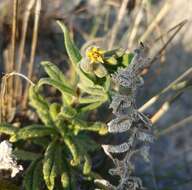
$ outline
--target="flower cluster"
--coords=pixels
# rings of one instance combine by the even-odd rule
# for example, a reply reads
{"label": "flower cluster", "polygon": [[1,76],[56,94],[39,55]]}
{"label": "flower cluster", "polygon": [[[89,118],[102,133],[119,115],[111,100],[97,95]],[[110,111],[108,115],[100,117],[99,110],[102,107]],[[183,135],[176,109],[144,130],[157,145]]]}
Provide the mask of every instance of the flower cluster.
{"label": "flower cluster", "polygon": [[[128,132],[128,137],[127,141],[119,145],[104,145],[102,146],[105,152],[112,160],[115,166],[115,168],[109,170],[109,173],[120,177],[119,185],[115,186],[104,180],[95,180],[104,186],[108,189],[113,190],[139,190],[144,189],[142,182],[139,178],[132,175],[134,170],[134,166],[131,162],[132,157],[137,154],[143,155],[144,160],[149,161],[149,143],[152,143],[154,139],[150,129],[151,127],[151,123],[149,119],[142,113],[137,110],[136,105],[135,99],[136,95],[136,91],[139,86],[143,84],[143,80],[140,75],[141,71],[148,65],[149,59],[145,58],[145,48],[141,46],[140,48],[135,50],[133,59],[128,67],[124,69],[120,68],[113,76],[114,81],[119,87],[119,92],[115,94],[112,98],[111,107],[116,118],[108,123],[108,133],[117,133]],[[113,156],[118,153],[119,154],[123,154],[123,158],[121,161]]]}
{"label": "flower cluster", "polygon": [[21,165],[17,165],[16,158],[12,153],[12,146],[9,142],[5,140],[0,143],[0,170],[11,170],[11,177],[15,177],[18,172],[23,170],[23,167]]}

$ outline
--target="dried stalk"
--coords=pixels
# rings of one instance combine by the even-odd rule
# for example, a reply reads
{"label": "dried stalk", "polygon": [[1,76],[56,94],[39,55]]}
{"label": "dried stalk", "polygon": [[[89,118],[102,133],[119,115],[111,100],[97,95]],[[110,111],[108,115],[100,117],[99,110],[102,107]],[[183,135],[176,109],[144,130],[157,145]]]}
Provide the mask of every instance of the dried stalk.
{"label": "dried stalk", "polygon": [[4,122],[6,113],[5,105],[6,103],[5,104],[6,100],[5,98],[6,90],[6,86],[7,78],[5,77],[3,77],[1,82],[1,86],[0,90],[1,88],[0,95],[0,123]]}
{"label": "dried stalk", "polygon": [[[18,0],[14,0],[13,3],[13,8],[12,25],[12,31],[11,40],[10,57],[10,68],[9,72],[10,72],[14,71],[15,67],[15,51],[16,41],[17,25],[17,18],[18,4]],[[9,91],[10,101],[8,102],[7,109],[9,111],[11,110],[15,103],[14,98],[13,87],[14,83],[13,85],[13,79],[11,78],[9,82]]]}
{"label": "dried stalk", "polygon": [[[37,44],[38,35],[39,23],[41,7],[41,0],[36,0],[35,15],[34,24],[33,33],[32,42],[30,58],[29,63],[27,76],[30,80],[32,78],[34,62],[36,50]],[[25,108],[26,108],[27,103],[27,99],[28,95],[29,84],[27,84],[25,90],[23,100],[22,107]]]}
{"label": "dried stalk", "polygon": [[184,84],[181,88],[179,86],[178,89],[175,94],[166,101],[163,104],[157,112],[152,116],[151,121],[153,124],[157,122],[164,114],[165,116],[165,112],[166,114],[172,104],[184,93],[184,91],[188,89],[189,87],[190,89],[192,85],[190,80]]}
{"label": "dried stalk", "polygon": [[[120,176],[119,184],[116,186],[105,180],[96,180],[96,182],[101,184],[109,190],[135,190],[139,189],[144,190],[141,179],[133,176],[134,166],[130,159],[136,155],[134,154],[139,154],[143,157],[145,161],[149,161],[149,148],[148,143],[153,143],[153,136],[150,132],[150,128],[151,124],[150,120],[142,113],[137,110],[136,105],[136,92],[138,87],[144,83],[140,75],[143,68],[149,63],[149,59],[144,57],[145,53],[145,49],[141,47],[135,50],[135,55],[133,59],[127,68],[123,69],[118,69],[117,73],[113,75],[114,82],[119,86],[119,90],[116,94],[112,96],[112,101],[110,105],[110,109],[111,107],[116,118],[112,120],[108,123],[108,132],[116,134],[126,132],[128,133],[128,137],[127,141],[119,145],[102,145],[104,151],[112,160],[115,166],[115,168],[109,170],[110,175]],[[121,154],[124,153],[124,158],[120,160],[113,154]],[[141,141],[143,143],[141,146]],[[125,92],[124,90],[128,90]]]}
{"label": "dried stalk", "polygon": [[187,117],[178,122],[163,130],[159,132],[157,132],[157,136],[159,136],[157,137],[165,135],[171,132],[187,125],[188,123],[189,125],[192,121],[192,116],[191,115]]}
{"label": "dried stalk", "polygon": [[[10,120],[10,116],[14,117],[14,113],[12,112],[8,112],[8,114],[6,108],[5,110],[8,101],[11,101],[4,96],[6,95],[7,83],[8,79],[13,78],[13,76],[18,76],[26,80],[29,84],[34,86],[35,84],[28,78],[24,75],[20,73],[14,72],[10,72],[12,73],[7,73],[7,74],[3,76],[1,84],[1,88],[0,95],[1,95],[0,102],[0,123],[5,121],[5,118],[9,120]],[[8,115],[9,117],[5,117]]]}
{"label": "dried stalk", "polygon": [[167,2],[165,2],[165,3],[157,15],[151,23],[147,28],[143,35],[140,37],[139,41],[144,42],[150,34],[154,29],[159,22],[163,19],[170,9],[171,7],[171,5],[169,1]]}
{"label": "dried stalk", "polygon": [[123,0],[123,1],[120,8],[116,21],[112,29],[111,33],[111,37],[109,41],[108,49],[112,49],[113,46],[116,39],[117,34],[121,23],[124,16],[126,12],[126,8],[128,4],[129,0]]}
{"label": "dried stalk", "polygon": [[[30,0],[26,8],[26,10],[23,17],[22,26],[22,33],[21,40],[20,44],[19,49],[18,61],[16,70],[19,74],[21,71],[24,55],[24,51],[26,39],[28,25],[29,21],[29,16],[30,18],[31,11],[34,6],[36,0]],[[21,90],[22,88],[22,82],[21,84],[18,77],[16,80],[15,89],[18,89],[20,85]],[[21,93],[18,93],[18,91],[15,91],[15,97],[20,99],[22,91]]]}
{"label": "dried stalk", "polygon": [[4,76],[7,80],[9,77],[16,76],[18,76],[26,80],[28,83],[29,84],[33,86],[35,85],[28,77],[20,73],[16,72],[12,72],[7,74]]}
{"label": "dried stalk", "polygon": [[[187,22],[187,20],[183,20],[183,21],[179,23],[179,24],[175,26],[171,29],[169,31],[175,30],[175,31],[169,38],[166,42],[155,55],[154,57],[153,55],[153,58],[150,63],[149,66],[153,64],[158,58],[165,49],[174,38],[176,35],[183,27]],[[155,41],[157,41],[156,39]]]}
{"label": "dried stalk", "polygon": [[162,95],[170,90],[176,85],[186,78],[187,77],[191,75],[192,73],[192,67],[190,68],[175,80],[172,82],[165,88],[156,95],[153,97],[142,106],[139,109],[139,111],[143,112],[148,108],[154,104],[161,96]]}
{"label": "dried stalk", "polygon": [[142,0],[141,4],[135,19],[134,22],[134,26],[133,24],[132,30],[130,34],[128,40],[128,44],[127,42],[128,46],[128,48],[129,50],[132,46],[137,34],[139,26],[141,22],[143,14],[143,8],[145,1],[146,0]]}

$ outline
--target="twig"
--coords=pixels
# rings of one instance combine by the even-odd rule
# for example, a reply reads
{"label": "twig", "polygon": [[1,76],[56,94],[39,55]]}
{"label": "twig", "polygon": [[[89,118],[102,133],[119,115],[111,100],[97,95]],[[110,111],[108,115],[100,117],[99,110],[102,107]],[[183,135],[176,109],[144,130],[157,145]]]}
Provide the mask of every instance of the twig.
{"label": "twig", "polygon": [[[36,50],[37,45],[38,33],[39,26],[39,22],[41,7],[41,0],[36,0],[35,15],[34,25],[33,32],[32,44],[31,48],[31,52],[29,64],[27,77],[30,79],[31,79],[33,71],[34,62]],[[22,107],[25,108],[26,108],[28,92],[29,84],[27,84],[25,89],[23,101]]]}
{"label": "twig", "polygon": [[116,39],[117,33],[119,29],[121,22],[126,12],[126,8],[128,4],[129,0],[123,0],[123,1],[120,8],[116,21],[112,29],[111,33],[111,37],[109,41],[108,49],[111,49],[113,46]]}

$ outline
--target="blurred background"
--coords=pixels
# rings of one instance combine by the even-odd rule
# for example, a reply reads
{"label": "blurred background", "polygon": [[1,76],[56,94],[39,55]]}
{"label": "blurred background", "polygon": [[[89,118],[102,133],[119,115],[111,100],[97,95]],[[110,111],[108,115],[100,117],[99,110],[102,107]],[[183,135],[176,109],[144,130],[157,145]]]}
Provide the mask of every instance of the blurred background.
{"label": "blurred background", "polygon": [[[63,35],[56,22],[58,19],[63,21],[68,27],[75,42],[79,48],[83,52],[85,48],[91,45],[96,45],[106,49],[123,48],[129,51],[133,51],[141,41],[148,49],[148,57],[156,57],[150,69],[144,72],[145,84],[138,93],[138,107],[140,107],[153,97],[158,94],[172,82],[183,74],[181,81],[190,81],[192,77],[192,0],[53,0],[0,0],[0,77],[2,78],[4,74],[14,71],[24,74],[34,81],[45,74],[39,63],[43,60],[50,61],[58,65],[67,75],[68,64],[68,60],[63,41]],[[144,180],[144,184],[148,189],[155,190],[192,190],[192,92],[189,88],[185,88],[180,91],[175,88],[168,88],[154,104],[143,111],[154,119],[154,132],[156,136],[156,142],[152,145],[151,158],[152,162],[151,166],[146,166],[142,163],[138,163],[138,174]],[[27,121],[32,119],[27,115],[28,111],[26,92],[28,88],[26,84],[19,79],[8,83],[9,89],[6,89],[6,106],[1,105],[1,112],[5,117],[3,119],[9,122]],[[99,112],[103,113],[105,108]],[[13,101],[10,105],[10,100]]]}

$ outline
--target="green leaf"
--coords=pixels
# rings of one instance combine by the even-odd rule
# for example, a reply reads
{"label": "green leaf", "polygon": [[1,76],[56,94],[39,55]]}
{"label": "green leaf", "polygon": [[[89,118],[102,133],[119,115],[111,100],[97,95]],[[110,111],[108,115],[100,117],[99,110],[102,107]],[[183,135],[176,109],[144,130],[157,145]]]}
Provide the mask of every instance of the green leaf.
{"label": "green leaf", "polygon": [[62,116],[58,117],[57,121],[56,122],[56,126],[61,135],[63,139],[63,141],[67,147],[71,154],[73,159],[71,161],[71,165],[75,166],[79,164],[80,162],[80,158],[78,150],[76,144],[75,145],[74,141],[71,136],[68,135],[66,130],[67,128],[67,127],[63,119],[63,118],[60,117]]}
{"label": "green leaf", "polygon": [[67,133],[67,128],[66,123],[63,117],[59,115],[57,117],[57,121],[56,119],[55,124],[56,128],[62,137],[65,138],[65,136]]}
{"label": "green leaf", "polygon": [[81,83],[77,85],[79,86],[78,87],[85,92],[89,94],[94,95],[101,96],[106,94],[104,88],[102,86],[98,85],[94,85],[93,88],[91,85],[91,87],[86,85],[86,84]]}
{"label": "green leaf", "polygon": [[68,169],[67,164],[68,164],[63,151],[64,148],[60,145],[57,150],[57,160],[56,158],[57,164],[57,168],[59,169],[57,169],[61,179],[61,182],[62,186],[65,190],[69,188],[70,186],[70,171]]}
{"label": "green leaf", "polygon": [[[45,62],[41,62],[41,63],[43,66],[45,70],[51,79],[58,82],[59,83],[66,84],[64,85],[68,87],[69,88],[71,88],[71,83],[66,79],[64,75],[58,67],[54,64],[47,61]],[[70,105],[72,103],[72,99],[71,94],[69,95],[68,96],[64,90],[62,93],[62,97],[63,101],[66,105]]]}
{"label": "green leaf", "polygon": [[49,111],[49,105],[47,101],[46,101],[44,97],[39,94],[36,88],[31,86],[29,90],[29,94],[30,104],[33,108],[35,108],[37,113],[39,117],[46,126],[53,125]]}
{"label": "green leaf", "polygon": [[108,129],[105,123],[99,122],[90,123],[81,121],[82,120],[77,120],[77,119],[73,121],[73,123],[75,130],[82,131],[90,131],[99,133],[101,135],[106,135],[108,133]]}
{"label": "green leaf", "polygon": [[94,66],[94,71],[93,71],[97,77],[102,78],[104,78],[108,73],[108,72],[104,65],[100,63],[95,63]]}
{"label": "green leaf", "polygon": [[124,55],[125,51],[123,49],[119,48],[117,49],[113,49],[105,52],[104,55],[104,59],[110,58],[110,57],[114,56],[116,58],[122,57]]}
{"label": "green leaf", "polygon": [[42,62],[41,63],[41,64],[44,68],[46,72],[49,76],[50,78],[59,82],[61,82],[65,83],[66,86],[70,86],[69,82],[68,81],[65,77],[64,75],[58,67],[54,64],[48,61],[44,61]]}
{"label": "green leaf", "polygon": [[77,65],[81,59],[81,55],[78,49],[75,45],[71,39],[69,32],[67,28],[62,22],[58,21],[57,22],[57,23],[60,27],[62,30],[64,34],[64,39],[66,50],[71,61],[75,69],[76,67],[77,69]]}
{"label": "green leaf", "polygon": [[0,124],[0,135],[2,133],[8,135],[14,135],[17,131],[18,129],[12,126],[13,125],[5,124]]}
{"label": "green leaf", "polygon": [[56,161],[57,157],[56,153],[57,151],[58,145],[56,141],[52,141],[48,146],[45,152],[43,163],[43,174],[46,185],[49,190],[53,190],[55,185],[55,179],[57,176],[57,168]]}
{"label": "green leaf", "polygon": [[65,189],[69,187],[70,183],[70,181],[68,173],[65,171],[63,171],[61,175],[61,183],[63,188]]}
{"label": "green leaf", "polygon": [[123,56],[122,64],[125,66],[127,66],[131,63],[132,59],[134,56],[134,54],[132,53],[125,53]]}
{"label": "green leaf", "polygon": [[95,102],[102,101],[103,100],[103,96],[93,96],[89,95],[91,96],[80,97],[79,99],[79,103],[82,104],[94,103]]}
{"label": "green leaf", "polygon": [[83,71],[80,67],[79,65],[78,70],[78,72],[77,72],[80,78],[80,83],[83,83],[84,85],[93,87],[95,85],[94,82],[95,78],[94,78]]}
{"label": "green leaf", "polygon": [[99,101],[99,102],[92,103],[84,106],[78,109],[78,111],[79,113],[88,112],[96,109],[101,106],[104,102]]}
{"label": "green leaf", "polygon": [[78,134],[77,138],[75,138],[75,143],[81,147],[81,152],[82,150],[88,152],[90,152],[88,151],[92,152],[99,149],[100,148],[100,144],[99,146],[92,138],[85,134],[80,134],[82,133]]}
{"label": "green leaf", "polygon": [[111,65],[117,65],[118,62],[117,59],[116,60],[114,56],[112,56],[110,57],[105,59],[106,62]]}
{"label": "green leaf", "polygon": [[43,149],[47,148],[47,147],[50,142],[50,141],[49,137],[42,137],[44,138],[41,137],[39,138],[31,139],[32,143],[33,143],[37,145],[42,147]]}
{"label": "green leaf", "polygon": [[57,118],[58,113],[59,114],[61,108],[60,104],[56,103],[52,103],[49,108],[50,114],[51,117],[54,122]]}
{"label": "green leaf", "polygon": [[43,78],[39,80],[37,84],[37,88],[41,88],[39,87],[43,85],[47,84],[45,85],[50,85],[54,87],[60,91],[60,92],[65,94],[66,93],[68,95],[75,96],[75,91],[71,88],[62,83],[57,81],[50,78]]}
{"label": "green leaf", "polygon": [[109,91],[111,83],[111,79],[109,75],[107,75],[104,83],[104,88],[107,94]]}
{"label": "green leaf", "polygon": [[80,162],[80,157],[79,152],[77,146],[74,142],[72,138],[68,136],[65,136],[63,139],[64,142],[68,148],[72,155],[73,159],[72,161],[71,159],[71,165],[75,166],[79,164]]}
{"label": "green leaf", "polygon": [[17,148],[15,149],[14,149],[13,153],[17,158],[19,160],[24,160],[29,161],[27,160],[33,161],[39,158],[40,156],[40,154],[35,153],[24,150],[22,150]]}
{"label": "green leaf", "polygon": [[11,136],[10,140],[11,142],[15,142],[19,140],[23,140],[33,138],[37,138],[46,136],[51,135],[56,135],[57,133],[55,129],[53,128],[44,127],[44,125],[34,125],[36,124],[28,126],[27,126],[19,130],[15,134]]}
{"label": "green leaf", "polygon": [[41,190],[40,184],[42,180],[42,165],[41,158],[38,158],[32,162],[26,172],[24,179],[24,184],[25,190]]}
{"label": "green leaf", "polygon": [[85,154],[84,157],[85,163],[84,161],[83,169],[83,173],[84,175],[88,175],[91,171],[92,167],[92,163],[90,158],[88,154]]}
{"label": "green leaf", "polygon": [[71,118],[75,117],[76,113],[77,115],[76,109],[73,108],[69,106],[62,106],[61,109],[61,113],[60,111],[59,115],[62,116],[67,119],[71,119]]}

